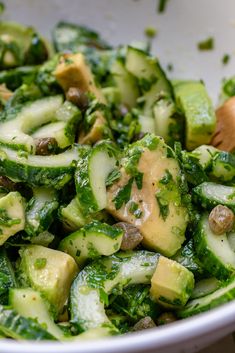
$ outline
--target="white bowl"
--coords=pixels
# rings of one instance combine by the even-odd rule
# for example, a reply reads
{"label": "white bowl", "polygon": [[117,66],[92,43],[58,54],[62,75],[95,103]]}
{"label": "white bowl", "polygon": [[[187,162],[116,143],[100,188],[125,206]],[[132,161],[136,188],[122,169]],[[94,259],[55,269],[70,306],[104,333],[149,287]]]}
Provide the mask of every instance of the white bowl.
{"label": "white bowl", "polygon": [[[5,0],[7,9],[3,18],[35,26],[45,35],[49,36],[50,30],[57,21],[62,19],[88,25],[100,31],[112,44],[127,43],[133,40],[143,39],[144,28],[152,26],[158,30],[158,34],[153,44],[153,50],[160,59],[164,68],[171,62],[174,67],[174,71],[170,73],[170,77],[203,79],[213,100],[217,102],[221,79],[235,74],[234,60],[235,10],[235,0],[180,0],[168,1],[166,12],[160,15],[156,11],[158,0],[95,0],[40,0]],[[10,341],[1,341],[0,348],[0,353],[108,353],[151,352],[166,353],[195,352],[235,330],[235,300],[209,312],[163,327],[123,336],[101,340],[87,342],[65,343],[26,343]],[[206,52],[198,52],[197,43],[212,35],[215,40],[215,50]],[[222,65],[222,58],[225,53],[232,56],[228,65]]]}

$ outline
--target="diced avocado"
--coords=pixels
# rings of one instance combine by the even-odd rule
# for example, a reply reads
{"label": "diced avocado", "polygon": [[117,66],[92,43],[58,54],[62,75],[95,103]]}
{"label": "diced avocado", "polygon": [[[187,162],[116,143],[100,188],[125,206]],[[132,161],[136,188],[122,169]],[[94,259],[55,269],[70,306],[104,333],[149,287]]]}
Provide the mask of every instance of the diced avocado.
{"label": "diced avocado", "polygon": [[118,251],[120,248],[123,236],[123,231],[121,228],[113,227],[107,224],[97,221],[93,221],[77,231],[64,238],[59,245],[59,249],[71,255],[75,260],[80,267],[83,266],[87,259],[94,259],[102,255],[107,256],[111,255]]}
{"label": "diced avocado", "polygon": [[127,149],[124,157],[121,162],[121,177],[108,190],[108,203],[106,207],[109,212],[116,218],[134,225],[138,228],[144,237],[143,243],[146,247],[160,252],[167,256],[173,256],[181,246],[185,238],[184,235],[188,220],[188,212],[182,200],[182,180],[180,167],[175,157],[174,153],[164,142],[161,138],[148,134],[141,140],[133,144]]}
{"label": "diced avocado", "polygon": [[0,199],[0,246],[10,237],[20,231],[24,229],[25,223],[25,209],[24,200],[22,196],[21,196],[19,192],[11,192],[1,198]]}
{"label": "diced avocado", "polygon": [[30,245],[20,249],[21,262],[20,267],[20,271],[26,278],[26,282],[30,284],[35,290],[39,290],[45,297],[51,305],[53,311],[56,315],[61,312],[65,303],[68,298],[71,284],[78,270],[76,263],[71,256],[60,251],[48,248],[38,245]]}
{"label": "diced avocado", "polygon": [[213,108],[212,103],[208,95],[204,84],[198,81],[177,81],[174,85],[174,91],[176,102],[181,111],[184,113],[186,121],[186,139],[185,143],[188,150],[191,150],[203,144],[208,144],[210,141],[214,132],[216,121],[215,113]]}
{"label": "diced avocado", "polygon": [[107,122],[103,115],[100,111],[94,111],[90,117],[94,122],[90,128],[89,131],[82,130],[79,135],[78,142],[81,144],[93,144],[103,139],[108,128]]}
{"label": "diced avocado", "polygon": [[165,307],[173,308],[178,307],[184,306],[188,300],[191,294],[194,287],[194,277],[192,273],[183,266],[178,263],[177,262],[162,256],[160,256],[157,267],[153,276],[151,280],[151,286],[150,293],[152,297],[159,303]]}
{"label": "diced avocado", "polygon": [[104,97],[101,91],[96,87],[92,73],[89,66],[86,62],[85,56],[81,53],[75,54],[64,54],[55,70],[54,74],[57,80],[66,93],[70,87],[76,87],[80,89],[85,92],[89,92],[95,96],[99,101],[104,103]]}
{"label": "diced avocado", "polygon": [[64,334],[60,329],[54,322],[48,309],[48,304],[39,292],[34,290],[30,288],[16,288],[10,290],[9,297],[9,303],[12,308],[17,311],[18,314],[26,318],[36,319],[38,323],[45,327],[46,324],[46,328],[48,332],[59,340],[61,340],[64,338]]}

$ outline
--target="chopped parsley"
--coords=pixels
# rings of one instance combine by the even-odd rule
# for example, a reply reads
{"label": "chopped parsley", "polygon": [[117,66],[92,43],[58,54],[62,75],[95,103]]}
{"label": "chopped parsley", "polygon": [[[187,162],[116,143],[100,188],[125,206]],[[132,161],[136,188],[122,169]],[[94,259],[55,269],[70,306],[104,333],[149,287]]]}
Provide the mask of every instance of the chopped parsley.
{"label": "chopped parsley", "polygon": [[170,73],[171,72],[174,70],[174,67],[172,63],[168,63],[167,65],[167,69]]}
{"label": "chopped parsley", "polygon": [[118,210],[125,204],[129,201],[131,194],[132,185],[134,180],[133,176],[132,178],[130,178],[128,182],[124,187],[119,190],[117,194],[113,200],[113,201],[115,205],[116,210]]}
{"label": "chopped parsley", "polygon": [[41,269],[45,268],[45,267],[47,263],[47,259],[45,258],[37,258],[34,263],[35,270],[36,269]]}
{"label": "chopped parsley", "polygon": [[167,4],[169,0],[159,0],[158,2],[157,9],[158,13],[162,13],[165,12]]}
{"label": "chopped parsley", "polygon": [[178,187],[176,182],[174,180],[169,170],[166,170],[164,175],[160,180],[158,183],[158,187],[155,195],[157,203],[158,203],[160,215],[163,218],[164,222],[169,214],[169,202],[173,202],[175,206],[179,206],[181,203],[181,195]]}
{"label": "chopped parsley", "polygon": [[214,40],[214,38],[212,37],[208,37],[208,38],[202,41],[201,41],[197,44],[198,50],[203,51],[209,50],[213,50],[215,45]]}
{"label": "chopped parsley", "polygon": [[7,212],[4,208],[0,208],[0,225],[6,227],[10,227],[16,224],[20,224],[21,220],[16,218],[10,218]]}
{"label": "chopped parsley", "polygon": [[224,54],[224,56],[222,58],[222,62],[224,65],[228,64],[228,63],[230,60],[230,55],[228,54]]}
{"label": "chopped parsley", "polygon": [[144,32],[146,36],[147,37],[151,39],[155,38],[157,33],[157,30],[153,27],[146,27],[144,31]]}
{"label": "chopped parsley", "polygon": [[169,212],[169,208],[168,201],[167,201],[162,197],[160,197],[162,196],[157,194],[155,195],[159,208],[160,215],[163,219],[165,221],[168,216]]}
{"label": "chopped parsley", "polygon": [[135,175],[135,181],[138,189],[140,190],[142,189],[143,177],[143,173],[139,172]]}
{"label": "chopped parsley", "polygon": [[5,4],[2,2],[0,2],[0,14],[2,14],[5,10]]}
{"label": "chopped parsley", "polygon": [[121,176],[121,172],[116,168],[114,169],[113,169],[106,179],[106,187],[109,186],[113,185],[115,181],[119,180]]}
{"label": "chopped parsley", "polygon": [[139,205],[135,202],[133,200],[130,204],[129,208],[129,212],[135,216],[135,218],[139,219],[140,218],[141,218],[143,212],[139,209]]}

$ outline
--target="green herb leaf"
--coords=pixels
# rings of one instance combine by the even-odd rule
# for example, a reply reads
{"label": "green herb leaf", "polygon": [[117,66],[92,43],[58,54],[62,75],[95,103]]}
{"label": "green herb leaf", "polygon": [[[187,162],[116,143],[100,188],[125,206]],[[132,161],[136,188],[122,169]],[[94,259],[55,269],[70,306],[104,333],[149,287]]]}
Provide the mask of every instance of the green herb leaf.
{"label": "green herb leaf", "polygon": [[168,0],[159,0],[158,3],[157,9],[159,13],[163,13],[166,9],[167,4]]}
{"label": "green herb leaf", "polygon": [[115,181],[119,180],[121,176],[121,172],[117,169],[114,169],[108,176],[106,180],[106,187],[113,185]]}
{"label": "green herb leaf", "polygon": [[198,50],[204,51],[209,50],[213,50],[214,48],[214,38],[212,37],[210,37],[202,41],[197,44]]}
{"label": "green herb leaf", "polygon": [[2,2],[0,2],[0,14],[2,14],[5,10],[5,4]]}
{"label": "green herb leaf", "polygon": [[34,263],[34,267],[37,269],[42,269],[46,266],[47,260],[46,258],[37,258]]}
{"label": "green herb leaf", "polygon": [[113,201],[115,205],[116,210],[120,209],[121,208],[123,204],[125,204],[129,201],[131,194],[131,190],[134,179],[135,178],[130,178],[127,184],[122,188],[121,188],[116,196],[113,200]]}
{"label": "green herb leaf", "polygon": [[228,63],[230,60],[230,55],[228,54],[224,54],[223,59],[222,57],[222,62],[224,65],[228,64]]}

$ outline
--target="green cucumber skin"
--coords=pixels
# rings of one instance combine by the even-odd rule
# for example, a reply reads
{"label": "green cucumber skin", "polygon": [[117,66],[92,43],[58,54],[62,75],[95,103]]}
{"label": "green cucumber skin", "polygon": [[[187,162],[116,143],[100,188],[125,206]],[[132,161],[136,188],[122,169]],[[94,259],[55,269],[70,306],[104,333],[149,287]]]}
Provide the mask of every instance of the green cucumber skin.
{"label": "green cucumber skin", "polygon": [[[212,309],[228,302],[234,299],[235,299],[235,279],[234,277],[227,282],[225,282],[224,286],[220,288],[214,292],[205,296],[188,302],[188,303],[185,308],[184,308],[176,313],[179,318],[186,318]],[[220,296],[216,297],[216,294],[223,290],[224,288],[225,292]],[[202,304],[209,298],[209,303]],[[226,287],[228,287],[227,289],[226,291]]]}
{"label": "green cucumber skin", "polygon": [[34,187],[40,186],[44,186],[53,187],[56,189],[61,189],[72,177],[75,170],[75,166],[72,160],[71,164],[67,166],[47,167],[32,165],[27,165],[27,161],[22,163],[18,161],[11,160],[7,158],[7,153],[4,152],[3,148],[0,152],[0,174],[21,182],[24,182]]}
{"label": "green cucumber skin", "polygon": [[46,340],[55,340],[57,339],[48,332],[33,319],[27,319],[23,317],[18,314],[13,310],[5,308],[0,304],[0,330],[7,336],[15,339],[22,340],[33,340],[37,341]]}
{"label": "green cucumber skin", "polygon": [[225,279],[229,277],[234,271],[234,269],[224,265],[220,263],[218,259],[209,248],[207,245],[205,236],[204,235],[202,224],[203,220],[203,216],[198,224],[198,225],[195,232],[193,236],[194,244],[196,252],[197,255],[205,269],[212,275],[218,278]]}
{"label": "green cucumber skin", "polygon": [[0,249],[0,304],[5,305],[9,304],[8,303],[8,295],[9,289],[17,286],[17,285],[13,268],[7,255],[6,251],[2,246]]}
{"label": "green cucumber skin", "polygon": [[[223,185],[217,184],[210,182],[204,182],[193,189],[192,192],[194,202],[195,202],[210,210],[216,206],[220,204],[229,207],[234,213],[235,211],[235,188],[229,187],[227,187]],[[221,186],[225,189],[231,189],[231,194],[226,198],[228,199],[224,200],[223,197],[220,198],[216,196],[217,195],[211,193],[211,195],[206,194],[206,191],[204,191],[204,188],[208,187],[209,188],[210,186],[221,187]],[[221,192],[223,191],[222,189]],[[224,194],[221,195],[223,196]]]}
{"label": "green cucumber skin", "polygon": [[50,168],[49,170],[40,167],[32,166],[34,167],[29,166],[21,165],[14,162],[6,159],[7,160],[0,160],[0,174],[4,175],[10,178],[15,179],[19,181],[27,183],[34,187],[39,186],[52,186],[57,189],[61,189],[67,182],[69,182],[72,177],[73,172],[76,168],[74,166],[66,167]]}

